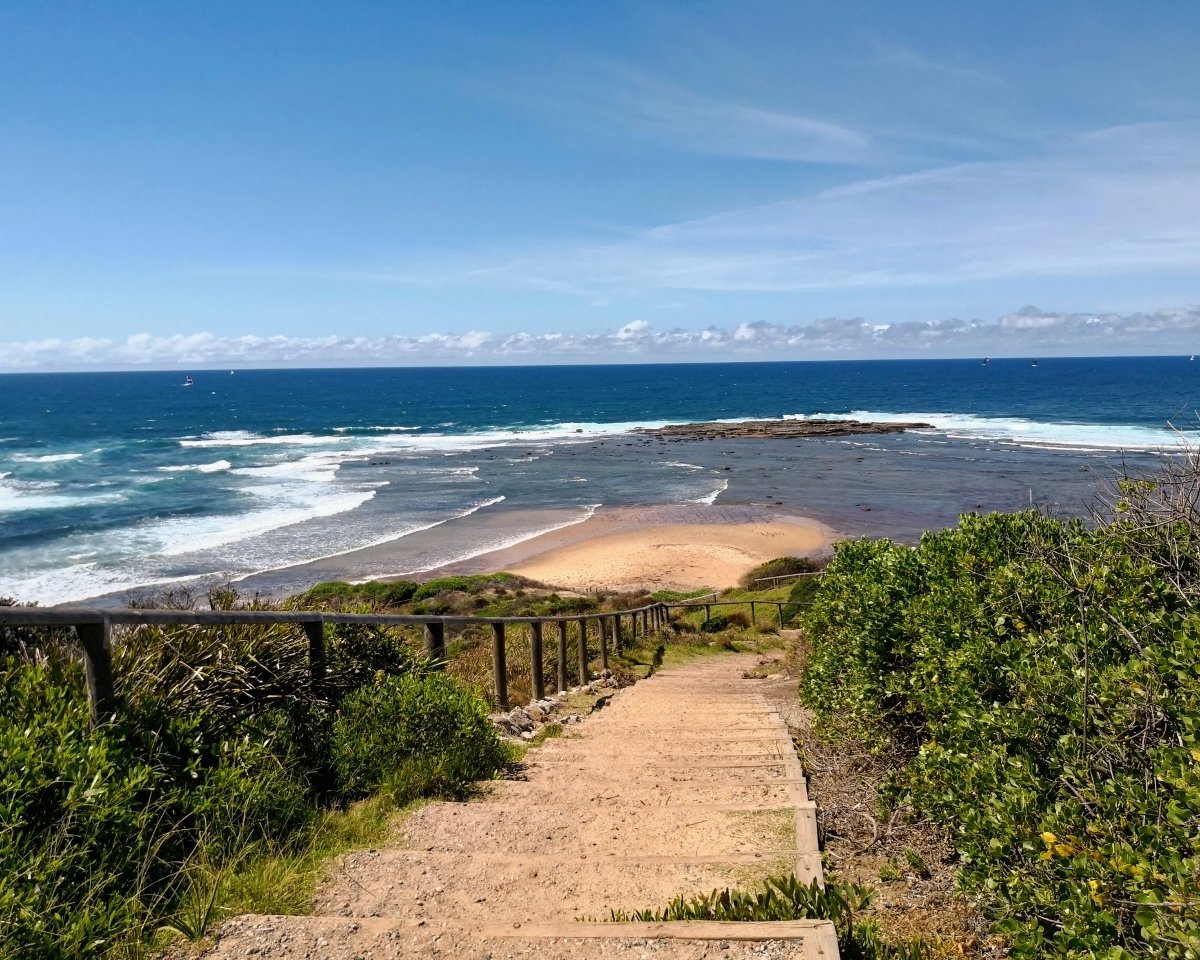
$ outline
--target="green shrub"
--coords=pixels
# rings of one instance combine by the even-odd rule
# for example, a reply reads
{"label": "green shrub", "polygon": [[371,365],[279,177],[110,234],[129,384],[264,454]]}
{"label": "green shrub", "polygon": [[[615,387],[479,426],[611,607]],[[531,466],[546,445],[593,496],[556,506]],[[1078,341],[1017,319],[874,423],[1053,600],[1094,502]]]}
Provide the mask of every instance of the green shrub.
{"label": "green shrub", "polygon": [[379,688],[396,690],[406,738],[399,744],[378,736],[358,758],[362,768],[386,769],[396,796],[462,795],[472,779],[491,776],[505,757],[481,704],[440,676],[422,677],[430,668],[402,632],[355,626],[330,628],[327,639],[328,678],[313,680],[304,634],[292,625],[155,628],[118,632],[113,652],[120,710],[110,723],[91,724],[78,652],[58,631],[23,631],[6,635],[0,665],[0,924],[0,958],[100,957],[128,941],[140,941],[161,922],[200,937],[222,913],[221,898],[249,896],[225,882],[233,874],[255,876],[254,859],[285,865],[304,853],[323,821],[322,807],[340,805],[363,790],[340,791],[334,757],[336,711],[342,703],[358,704]]}
{"label": "green shrub", "polygon": [[516,576],[505,573],[440,577],[423,583],[415,591],[413,599],[418,600],[435,597],[442,592],[455,591],[474,594],[488,588],[509,588],[527,582]]}
{"label": "green shrub", "polygon": [[707,633],[719,633],[729,628],[732,624],[730,617],[722,614],[716,614],[703,621],[700,625],[700,631]]}
{"label": "green shrub", "polygon": [[822,564],[810,558],[804,557],[787,556],[773,559],[760,564],[742,576],[739,581],[742,587],[749,588],[755,585],[755,581],[768,578],[788,576],[801,573],[811,573],[820,570]]}
{"label": "green shrub", "polygon": [[86,698],[82,695],[82,671],[75,667],[63,671],[48,665],[7,661],[0,678],[0,825],[0,957],[43,958],[90,955],[110,942],[114,932],[127,928],[136,916],[138,891],[163,875],[141,877],[140,866],[150,856],[159,809],[155,799],[160,780],[156,770],[133,755],[116,730],[91,728]]}
{"label": "green shrub", "polygon": [[340,581],[325,582],[313,586],[303,593],[291,599],[288,605],[295,609],[343,609],[348,606],[360,605],[372,609],[399,607],[412,599],[417,590],[417,584],[409,581],[370,581],[356,585]]}
{"label": "green shrub", "polygon": [[808,608],[815,597],[820,584],[820,577],[805,577],[796,580],[791,587],[786,601],[782,611],[782,619],[785,624],[793,621],[800,613]]}
{"label": "green shrub", "polygon": [[1061,522],[1033,512],[962,517],[958,528],[924,535],[915,550],[878,540],[842,543],[803,622],[812,649],[801,692],[824,730],[851,733],[907,759],[891,786],[891,797],[944,825],[958,847],[963,885],[983,898],[1017,955],[1191,957],[1200,949],[1200,616],[1192,611],[1200,593],[1200,572],[1194,531],[1187,522],[1113,520],[1089,529],[1079,521]]}
{"label": "green shrub", "polygon": [[474,781],[491,778],[507,762],[507,754],[480,700],[440,673],[419,677],[388,677],[347,697],[333,729],[333,758],[346,797],[364,796],[393,780],[409,782],[425,777],[431,785],[419,795],[462,795]]}

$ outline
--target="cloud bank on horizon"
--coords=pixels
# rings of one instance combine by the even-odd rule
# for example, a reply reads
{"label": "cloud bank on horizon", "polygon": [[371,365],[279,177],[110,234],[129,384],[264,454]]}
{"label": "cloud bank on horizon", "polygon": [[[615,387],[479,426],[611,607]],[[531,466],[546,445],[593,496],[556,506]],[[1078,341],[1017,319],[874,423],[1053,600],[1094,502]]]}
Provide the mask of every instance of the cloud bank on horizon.
{"label": "cloud bank on horizon", "polygon": [[1200,349],[1200,306],[1131,314],[1063,314],[1027,307],[991,322],[957,320],[874,324],[860,318],[823,320],[789,326],[757,321],[726,327],[709,326],[701,330],[657,329],[645,320],[632,321],[615,331],[600,334],[544,333],[495,334],[481,331],[452,334],[299,337],[250,335],[223,337],[208,333],[160,336],[140,332],[121,341],[102,338],[55,339],[0,343],[0,371],[241,367],[373,366],[619,362],[684,362],[775,359],[802,360],[961,356],[1049,356],[1112,355],[1132,352],[1147,342],[1155,344],[1154,353],[1193,353]]}
{"label": "cloud bank on horizon", "polygon": [[[336,11],[266,0],[249,8],[222,0],[190,7],[119,0],[104,5],[0,5],[0,371],[164,365],[539,362],[736,358],[1194,352],[1200,265],[1200,5],[1071,4],[935,5],[927,9],[880,0],[837,6],[767,0],[558,4],[399,5],[370,0]],[[1061,312],[1007,311],[1028,302]]]}

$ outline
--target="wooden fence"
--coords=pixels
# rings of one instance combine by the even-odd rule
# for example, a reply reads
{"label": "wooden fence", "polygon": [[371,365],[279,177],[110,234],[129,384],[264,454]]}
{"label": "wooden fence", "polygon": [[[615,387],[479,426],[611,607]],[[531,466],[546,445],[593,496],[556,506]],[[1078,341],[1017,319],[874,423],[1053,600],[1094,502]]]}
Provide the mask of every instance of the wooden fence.
{"label": "wooden fence", "polygon": [[805,572],[759,578],[751,581],[751,585],[765,583],[769,583],[770,587],[776,586],[781,582],[805,577],[820,576],[823,571],[813,571],[811,572]]}
{"label": "wooden fence", "polygon": [[749,605],[751,609],[751,624],[757,626],[757,607],[762,606],[776,608],[777,622],[781,629],[784,625],[783,610],[785,603],[777,601],[753,600],[741,600],[719,601],[712,601],[675,603],[663,604],[670,610],[682,609],[687,611],[703,609],[706,622],[711,619],[711,608],[723,606],[744,606]]}
{"label": "wooden fence", "polygon": [[614,652],[620,649],[626,635],[624,623],[628,617],[628,637],[646,636],[664,626],[670,617],[668,605],[656,602],[636,609],[566,616],[493,618],[460,616],[371,615],[306,611],[202,611],[0,607],[0,627],[66,627],[75,629],[82,649],[90,708],[94,720],[111,715],[117,710],[111,650],[113,626],[183,625],[188,626],[259,625],[296,624],[307,637],[310,669],[318,681],[326,677],[325,632],[326,624],[351,624],[377,626],[423,626],[426,655],[442,664],[446,658],[445,631],[448,626],[489,624],[492,628],[493,677],[496,703],[504,710],[509,706],[506,654],[510,628],[523,626],[527,629],[531,656],[534,700],[545,696],[542,666],[545,627],[552,624],[557,630],[557,686],[560,691],[567,689],[569,624],[576,624],[576,651],[580,684],[589,682],[588,636],[592,630],[598,636],[601,670],[607,670],[610,641]]}

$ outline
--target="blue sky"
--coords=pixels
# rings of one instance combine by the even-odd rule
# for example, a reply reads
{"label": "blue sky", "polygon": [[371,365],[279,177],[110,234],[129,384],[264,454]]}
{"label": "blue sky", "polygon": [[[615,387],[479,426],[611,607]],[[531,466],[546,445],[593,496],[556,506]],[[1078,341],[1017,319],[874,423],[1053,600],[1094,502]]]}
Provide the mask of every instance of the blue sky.
{"label": "blue sky", "polygon": [[1185,3],[604,3],[13,3],[0,5],[0,369],[225,363],[484,362],[578,359],[695,359],[717,351],[749,358],[1044,353],[1146,353],[1200,350],[1200,5]]}

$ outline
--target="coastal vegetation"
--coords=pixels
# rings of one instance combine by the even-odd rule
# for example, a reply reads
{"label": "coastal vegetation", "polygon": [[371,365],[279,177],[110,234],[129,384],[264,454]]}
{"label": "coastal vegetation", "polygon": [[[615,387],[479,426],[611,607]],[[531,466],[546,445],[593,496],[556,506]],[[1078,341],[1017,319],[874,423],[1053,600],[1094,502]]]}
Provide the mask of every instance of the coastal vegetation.
{"label": "coastal vegetation", "polygon": [[890,768],[883,792],[890,820],[904,812],[939,825],[954,848],[960,886],[986,909],[1015,957],[1195,957],[1200,950],[1200,621],[1196,613],[1200,592],[1200,458],[1194,449],[1156,475],[1121,479],[1097,507],[1091,523],[1053,518],[1036,511],[963,517],[956,528],[925,534],[915,548],[877,539],[841,543],[804,613],[803,697],[825,736],[864,744]]}
{"label": "coastal vegetation", "polygon": [[871,901],[873,891],[863,885],[830,879],[822,886],[815,880],[805,885],[791,873],[768,876],[758,888],[750,891],[733,888],[712,891],[689,898],[677,897],[661,909],[612,910],[609,919],[614,922],[639,922],[654,923],[676,921],[769,922],[815,919],[831,921],[837,933],[840,956],[845,960],[919,960],[932,955],[931,947],[919,938],[897,943],[885,937],[875,921],[862,919],[862,911]]}
{"label": "coastal vegetation", "polygon": [[8,627],[0,636],[0,825],[0,958],[135,956],[170,932],[199,939],[231,911],[299,912],[305,909],[325,856],[382,835],[395,807],[425,797],[460,797],[508,763],[509,752],[487,720],[485,702],[428,663],[401,633],[373,627],[332,626],[327,639],[327,679],[314,681],[305,640],[293,627],[145,627],[123,633],[113,647],[120,713],[91,722],[82,668],[69,631]]}

